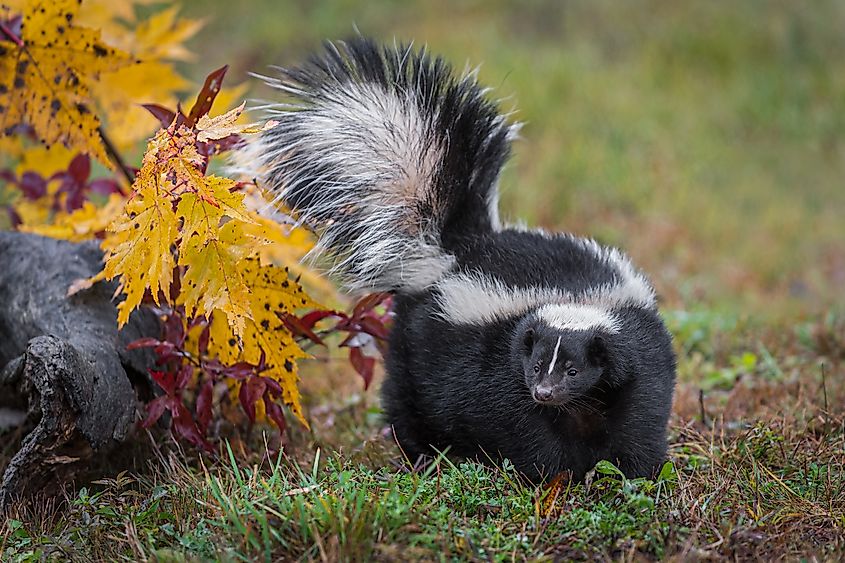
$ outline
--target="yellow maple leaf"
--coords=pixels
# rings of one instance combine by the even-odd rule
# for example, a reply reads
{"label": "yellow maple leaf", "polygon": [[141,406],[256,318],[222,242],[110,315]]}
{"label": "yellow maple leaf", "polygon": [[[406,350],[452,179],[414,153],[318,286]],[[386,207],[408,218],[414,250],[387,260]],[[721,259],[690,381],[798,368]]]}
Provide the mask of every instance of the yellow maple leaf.
{"label": "yellow maple leaf", "polygon": [[206,237],[192,236],[179,254],[179,264],[186,267],[182,282],[182,286],[178,302],[184,305],[189,316],[209,315],[216,309],[225,314],[236,335],[243,335],[246,321],[251,317],[249,298],[250,290],[243,278],[238,264],[252,251],[247,244],[248,239],[241,228],[242,224],[236,221],[229,221],[215,233]]}
{"label": "yellow maple leaf", "polygon": [[[248,89],[246,82],[238,85],[229,87],[223,87],[216,96],[214,104],[216,108],[233,108],[239,101],[243,99]],[[244,111],[237,120],[238,123],[246,123],[249,115],[248,111]]]}
{"label": "yellow maple leaf", "polygon": [[92,95],[98,102],[102,112],[106,117],[106,126],[110,138],[118,149],[127,150],[135,146],[138,141],[146,137],[160,125],[155,117],[142,107],[141,103],[153,103],[168,107],[174,107],[178,100],[174,93],[188,88],[189,82],[182,77],[170,63],[162,61],[147,61],[142,59],[139,64],[133,65],[102,76],[100,80],[91,87]]}
{"label": "yellow maple leaf", "polygon": [[[307,357],[285,325],[285,317],[298,309],[320,307],[291,276],[288,268],[261,262],[260,256],[264,249],[287,238],[305,246],[305,239],[290,238],[291,234],[246,207],[246,195],[232,179],[203,175],[203,159],[196,150],[197,131],[175,124],[159,131],[149,143],[134,187],[136,191],[122,215],[111,225],[103,245],[107,252],[104,273],[76,286],[75,291],[97,279],[121,276],[121,288],[128,298],[119,307],[119,321],[124,322],[139,303],[147,286],[156,297],[160,290],[169,288],[175,265],[180,266],[181,284],[176,304],[184,306],[188,317],[202,316],[211,319],[208,353],[227,365],[243,361],[258,365],[264,357],[263,375],[280,383],[283,401],[300,421],[307,426],[302,410],[298,388],[297,360]],[[243,105],[219,119],[210,118],[204,123],[211,139],[225,132],[240,116]],[[151,226],[162,231],[154,235],[147,232]],[[198,344],[191,342],[187,345],[198,353]]]}
{"label": "yellow maple leaf", "polygon": [[85,24],[102,30],[105,38],[117,47],[124,48],[120,45],[111,41],[110,32],[118,34],[124,27],[121,22],[135,23],[136,19],[136,6],[142,6],[159,3],[161,0],[84,0],[81,5],[79,16]]}
{"label": "yellow maple leaf", "polygon": [[198,19],[178,18],[180,7],[175,5],[154,14],[134,28],[134,34],[126,36],[126,49],[148,60],[172,60],[187,61],[192,60],[196,57],[184,47],[184,42],[194,36],[204,25],[204,20]]}
{"label": "yellow maple leaf", "polygon": [[106,253],[103,273],[106,279],[120,278],[119,290],[126,295],[125,300],[118,305],[118,324],[122,327],[128,320],[130,314],[140,303],[146,290],[149,289],[155,302],[159,303],[158,291],[168,292],[172,281],[172,275],[175,264],[171,249],[178,236],[177,217],[172,208],[172,202],[165,191],[158,188],[152,175],[142,169],[135,183],[139,188],[124,208],[122,214],[108,227],[109,235],[104,240],[102,246]]}
{"label": "yellow maple leaf", "polygon": [[298,386],[298,370],[296,360],[309,357],[299,346],[284,324],[284,315],[294,313],[297,309],[320,307],[305,292],[300,284],[290,278],[286,268],[261,265],[256,256],[240,262],[242,278],[251,290],[249,299],[253,318],[248,320],[242,335],[237,335],[227,323],[214,315],[210,329],[209,353],[216,356],[224,363],[233,363],[242,360],[258,365],[263,352],[267,370],[261,374],[279,381],[283,391],[283,401],[303,424],[308,426],[302,411]]}
{"label": "yellow maple leaf", "polygon": [[262,264],[270,264],[287,267],[294,277],[301,280],[305,286],[321,300],[326,302],[333,301],[337,298],[337,293],[335,288],[328,279],[320,275],[314,270],[303,264],[302,260],[313,247],[314,243],[313,235],[305,229],[281,222],[252,211],[252,222],[244,227],[245,231],[256,239],[266,242],[257,247],[257,252],[261,259]]}
{"label": "yellow maple leaf", "polygon": [[245,125],[237,122],[245,109],[245,101],[237,107],[219,116],[213,118],[207,115],[201,116],[196,125],[198,133],[198,140],[202,142],[213,140],[218,140],[234,134],[249,134],[262,132],[276,126],[279,122],[269,121],[262,125],[254,124]]}
{"label": "yellow maple leaf", "polygon": [[50,224],[41,224],[35,225],[24,223],[18,229],[24,232],[29,232],[49,237],[77,242],[91,239],[96,235],[103,232],[122,211],[126,200],[119,194],[111,194],[106,204],[102,207],[97,206],[90,201],[86,201],[81,208],[70,213],[58,212]]}
{"label": "yellow maple leaf", "polygon": [[244,194],[231,191],[236,183],[232,180],[215,176],[204,177],[199,176],[194,184],[196,191],[183,194],[177,208],[177,215],[184,221],[181,230],[183,234],[180,251],[186,248],[192,237],[199,236],[206,240],[218,231],[221,219],[225,216],[248,223],[254,221],[244,205]]}
{"label": "yellow maple leaf", "polygon": [[66,170],[76,153],[59,144],[48,147],[41,145],[30,146],[23,148],[19,156],[16,168],[16,172],[20,175],[27,171],[39,173],[43,178],[48,178],[57,172]]}
{"label": "yellow maple leaf", "polygon": [[10,136],[4,136],[0,135],[0,168],[10,168],[20,158],[21,154],[24,150],[21,139]]}
{"label": "yellow maple leaf", "polygon": [[89,86],[106,73],[134,63],[135,59],[125,52],[115,49],[101,40],[100,31],[79,25],[75,21],[80,3],[75,0],[29,0],[23,7],[22,36],[19,43],[9,40],[0,41],[0,107],[4,108],[0,116],[0,135],[11,133],[19,126],[29,125],[39,139],[48,145],[58,143],[90,154],[105,164],[110,165],[99,132],[100,122],[93,110]]}
{"label": "yellow maple leaf", "polygon": [[96,21],[103,31],[104,38],[111,44],[134,55],[140,62],[136,65],[125,67],[105,76],[96,84],[92,85],[92,95],[98,102],[105,115],[110,138],[119,149],[129,149],[139,140],[145,137],[158,126],[158,121],[142,107],[141,103],[152,103],[174,108],[178,101],[176,93],[188,89],[189,83],[173,66],[172,61],[191,59],[191,54],[184,45],[203,25],[204,21],[178,17],[179,6],[175,5],[153,14],[133,27],[124,25],[122,21],[135,21],[112,9],[113,1],[99,0],[101,5]]}

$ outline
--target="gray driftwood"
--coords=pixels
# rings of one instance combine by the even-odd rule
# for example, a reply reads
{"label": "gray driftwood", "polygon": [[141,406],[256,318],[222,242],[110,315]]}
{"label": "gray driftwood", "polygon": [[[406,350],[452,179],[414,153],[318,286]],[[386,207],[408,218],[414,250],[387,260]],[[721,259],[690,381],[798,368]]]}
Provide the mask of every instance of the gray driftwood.
{"label": "gray driftwood", "polygon": [[158,325],[154,316],[135,314],[121,333],[117,331],[115,305],[112,300],[115,285],[102,283],[70,297],[65,296],[72,281],[93,276],[101,267],[101,253],[96,244],[76,244],[22,233],[0,232],[0,444],[7,443],[15,433],[28,432],[4,472],[0,484],[0,515],[15,498],[55,492],[59,486],[87,464],[95,454],[105,452],[126,439],[135,421],[138,402],[133,382],[143,384],[152,358],[146,351],[125,352],[125,344],[142,336],[158,335]]}

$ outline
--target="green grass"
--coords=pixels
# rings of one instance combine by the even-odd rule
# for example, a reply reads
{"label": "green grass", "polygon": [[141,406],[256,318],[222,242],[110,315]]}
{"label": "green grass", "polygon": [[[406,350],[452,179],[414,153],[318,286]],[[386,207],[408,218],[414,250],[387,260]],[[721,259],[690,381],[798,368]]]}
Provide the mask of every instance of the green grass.
{"label": "green grass", "polygon": [[680,353],[679,382],[670,432],[670,459],[657,481],[623,479],[611,464],[601,462],[586,483],[554,488],[527,484],[507,463],[497,468],[443,457],[423,470],[409,472],[390,436],[384,433],[373,393],[343,392],[359,385],[347,368],[319,372],[331,390],[320,392],[315,377],[305,379],[312,429],[292,428],[283,458],[262,456],[262,435],[237,439],[216,458],[200,460],[171,447],[138,453],[137,469],[68,491],[66,500],[39,501],[17,507],[0,531],[0,561],[62,560],[231,561],[321,560],[326,561],[629,559],[678,558],[816,558],[834,560],[845,556],[845,388],[841,383],[845,349],[845,318],[830,315],[815,323],[760,327],[725,315],[703,312],[666,315]]}
{"label": "green grass", "polygon": [[[744,559],[845,559],[845,227],[845,5],[838,1],[798,2],[553,1],[307,2],[192,0],[184,11],[213,18],[195,45],[201,59],[185,69],[197,78],[224,62],[232,64],[229,81],[246,80],[246,70],[265,71],[267,64],[293,64],[325,39],[349,36],[354,26],[383,39],[415,40],[462,66],[482,64],[480,76],[526,126],[502,181],[504,216],[591,236],[626,249],[656,283],[679,356],[678,383],[670,433],[672,471],[658,482],[621,480],[604,464],[588,484],[565,488],[545,507],[546,489],[525,484],[506,466],[498,469],[444,458],[421,473],[399,469],[403,457],[383,431],[375,392],[361,392],[359,381],[344,363],[305,365],[302,385],[313,429],[292,428],[282,463],[261,457],[261,436],[236,441],[215,460],[198,460],[169,449],[138,462],[131,473],[69,491],[67,500],[21,506],[0,531],[0,560],[13,560],[367,560]],[[254,97],[272,95],[256,86]]]}
{"label": "green grass", "polygon": [[551,558],[706,557],[776,557],[811,553],[830,558],[845,555],[845,486],[842,481],[842,418],[819,423],[839,426],[826,437],[819,437],[817,428],[801,432],[781,425],[758,424],[746,427],[733,438],[708,439],[690,429],[657,480],[627,480],[610,464],[602,461],[584,483],[552,489],[527,485],[507,462],[500,469],[441,457],[420,473],[399,470],[383,464],[375,468],[352,457],[316,452],[309,466],[300,467],[280,460],[246,465],[227,449],[221,462],[209,468],[182,462],[172,455],[156,464],[155,472],[135,478],[124,475],[94,483],[95,491],[83,487],[57,513],[28,513],[29,525],[16,518],[9,521],[0,536],[2,560],[30,561],[53,557],[76,560],[114,560],[119,558],[164,561],[197,560],[245,561],[290,559],[341,560],[473,559],[502,561]]}

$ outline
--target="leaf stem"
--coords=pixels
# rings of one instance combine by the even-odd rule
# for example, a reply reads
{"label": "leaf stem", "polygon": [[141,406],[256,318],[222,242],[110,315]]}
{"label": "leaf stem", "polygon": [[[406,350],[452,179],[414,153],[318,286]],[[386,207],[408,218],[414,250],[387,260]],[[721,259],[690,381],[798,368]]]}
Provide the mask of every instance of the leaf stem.
{"label": "leaf stem", "polygon": [[98,127],[98,132],[108,155],[117,166],[127,180],[130,188],[134,182],[135,177],[127,165],[106,133],[102,126]]}

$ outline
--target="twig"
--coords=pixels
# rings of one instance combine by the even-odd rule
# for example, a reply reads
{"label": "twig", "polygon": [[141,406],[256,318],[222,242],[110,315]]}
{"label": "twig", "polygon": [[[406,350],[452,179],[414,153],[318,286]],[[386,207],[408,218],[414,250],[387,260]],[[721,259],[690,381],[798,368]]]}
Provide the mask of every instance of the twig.
{"label": "twig", "polygon": [[108,155],[117,166],[127,180],[130,188],[134,182],[135,177],[128,167],[102,127],[103,126],[98,127],[98,132]]}
{"label": "twig", "polygon": [[824,402],[824,407],[825,413],[829,413],[828,406],[828,398],[826,388],[826,380],[825,365],[823,361],[820,365],[822,381],[823,398]]}
{"label": "twig", "polygon": [[698,396],[699,401],[700,413],[702,424],[706,425],[706,413],[704,403],[704,393],[703,389],[699,389],[699,398]]}

